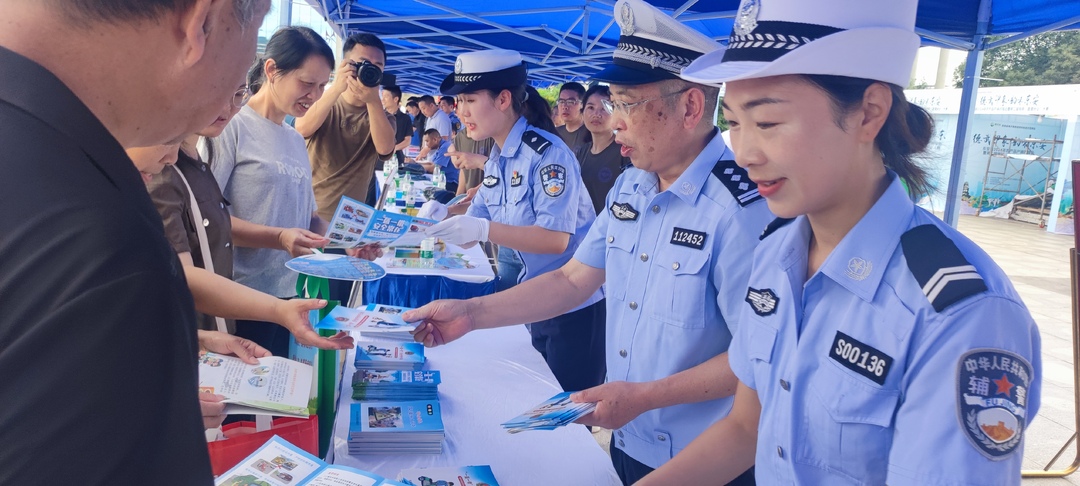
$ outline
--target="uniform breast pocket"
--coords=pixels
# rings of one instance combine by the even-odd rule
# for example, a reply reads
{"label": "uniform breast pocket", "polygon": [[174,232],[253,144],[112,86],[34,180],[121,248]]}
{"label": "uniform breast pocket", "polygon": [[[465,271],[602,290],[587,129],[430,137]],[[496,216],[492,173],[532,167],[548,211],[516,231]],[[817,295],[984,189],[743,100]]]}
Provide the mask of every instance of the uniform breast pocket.
{"label": "uniform breast pocket", "polygon": [[[605,265],[608,275],[612,275],[612,269],[629,269],[632,263],[632,257],[635,246],[635,242],[631,232],[610,231],[605,241],[607,242],[605,258]],[[621,278],[610,278],[606,280],[605,285],[607,295],[621,301],[625,300],[626,291],[629,284],[629,277],[624,273]]]}
{"label": "uniform breast pocket", "polygon": [[707,295],[712,292],[708,283],[708,267],[709,255],[707,251],[671,246],[653,256],[642,255],[642,258],[652,258],[653,268],[651,274],[654,284],[650,290],[653,305],[652,312],[656,319],[667,324],[683,328],[703,328],[705,324],[705,313],[706,305],[716,306],[716,295]]}
{"label": "uniform breast pocket", "polygon": [[529,226],[535,224],[536,220],[536,215],[533,208],[531,191],[529,185],[523,184],[516,187],[508,187],[504,207],[506,212],[504,215],[506,223],[518,226]]}
{"label": "uniform breast pocket", "polygon": [[893,435],[891,428],[899,401],[900,391],[880,387],[826,359],[806,385],[810,390],[804,408],[805,419],[800,434],[805,446],[797,448],[796,461],[825,467],[847,476],[858,482],[868,484],[884,484],[889,450]]}

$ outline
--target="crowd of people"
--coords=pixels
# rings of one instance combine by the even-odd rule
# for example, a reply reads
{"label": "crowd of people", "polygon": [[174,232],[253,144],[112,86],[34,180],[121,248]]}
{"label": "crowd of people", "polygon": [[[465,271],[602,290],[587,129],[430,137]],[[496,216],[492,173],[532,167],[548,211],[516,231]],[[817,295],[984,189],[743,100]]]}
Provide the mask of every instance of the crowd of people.
{"label": "crowd of people", "polygon": [[[1018,482],[1024,429],[1040,408],[1041,367],[1039,331],[1005,274],[972,242],[911,201],[928,188],[926,172],[915,162],[932,134],[932,117],[902,94],[919,42],[914,32],[915,0],[824,11],[798,0],[743,0],[727,48],[641,0],[618,0],[614,15],[622,34],[611,62],[586,83],[565,82],[550,105],[530,83],[522,54],[498,48],[461,54],[437,93],[404,98],[391,75],[372,85],[360,70],[387,67],[386,46],[374,34],[351,34],[338,54],[309,27],[282,27],[256,57],[255,38],[269,0],[17,2],[0,6],[0,72],[18,72],[0,84],[0,190],[8,209],[1,218],[0,396],[9,398],[0,412],[0,484],[138,484],[150,476],[165,484],[209,484],[211,477],[203,430],[223,423],[222,396],[197,392],[196,355],[201,350],[254,358],[289,354],[290,340],[327,350],[354,346],[347,332],[324,338],[312,329],[308,315],[328,302],[299,297],[287,260],[322,248],[328,220],[342,196],[372,201],[377,170],[388,159],[446,173],[447,195],[467,195],[453,206],[430,200],[423,214],[439,220],[428,234],[462,247],[485,243],[497,251],[499,286],[493,295],[466,300],[439,300],[404,314],[426,346],[445,345],[474,330],[528,323],[533,345],[574,401],[598,404],[581,423],[612,430],[611,461],[623,484],[993,484]],[[730,148],[714,122],[719,110],[730,125]],[[382,250],[371,245],[346,253],[373,260]],[[55,33],[52,43],[38,41],[42,28]]]}

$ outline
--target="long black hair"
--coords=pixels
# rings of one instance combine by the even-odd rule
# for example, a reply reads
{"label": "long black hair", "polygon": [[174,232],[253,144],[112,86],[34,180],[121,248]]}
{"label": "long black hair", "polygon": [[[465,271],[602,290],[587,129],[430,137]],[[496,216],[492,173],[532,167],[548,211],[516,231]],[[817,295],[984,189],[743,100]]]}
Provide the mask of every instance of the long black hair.
{"label": "long black hair", "polygon": [[[914,159],[927,148],[933,133],[933,118],[926,110],[907,101],[902,88],[894,84],[886,83],[892,94],[892,107],[884,124],[875,139],[875,144],[882,154],[885,166],[894,171],[907,182],[910,194],[916,196],[927,194],[932,190],[927,173]],[[868,87],[881,81],[841,76],[823,75],[801,75],[804,79],[821,89],[831,98],[835,121],[840,128],[846,130],[843,118],[860,104]]]}
{"label": "long black hair", "polygon": [[248,86],[253,95],[259,90],[266,79],[265,62],[270,59],[274,59],[277,70],[274,76],[279,77],[300,68],[307,59],[312,56],[317,56],[326,60],[331,70],[334,70],[335,62],[333,51],[323,38],[310,28],[301,26],[289,26],[281,29],[274,33],[267,43],[265,53],[257,58],[248,73]]}

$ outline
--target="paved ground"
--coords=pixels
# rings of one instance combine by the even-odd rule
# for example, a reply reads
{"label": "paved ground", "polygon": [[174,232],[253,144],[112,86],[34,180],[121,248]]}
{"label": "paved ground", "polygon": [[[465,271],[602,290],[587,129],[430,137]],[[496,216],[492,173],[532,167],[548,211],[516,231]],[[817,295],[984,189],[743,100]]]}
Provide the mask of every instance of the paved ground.
{"label": "paved ground", "polygon": [[[1029,427],[1023,466],[1028,469],[1042,469],[1073,434],[1075,427],[1073,396],[1073,368],[1069,268],[1069,250],[1073,245],[1071,236],[1050,234],[1034,225],[1007,220],[961,216],[959,230],[988,252],[1010,277],[1040,327],[1042,339],[1044,375],[1042,405],[1040,412]],[[1062,479],[1025,479],[1025,485],[1080,485],[1080,472]],[[1072,445],[1052,469],[1060,469],[1068,466],[1077,449]],[[603,448],[607,451],[611,431],[596,429],[594,436]]]}

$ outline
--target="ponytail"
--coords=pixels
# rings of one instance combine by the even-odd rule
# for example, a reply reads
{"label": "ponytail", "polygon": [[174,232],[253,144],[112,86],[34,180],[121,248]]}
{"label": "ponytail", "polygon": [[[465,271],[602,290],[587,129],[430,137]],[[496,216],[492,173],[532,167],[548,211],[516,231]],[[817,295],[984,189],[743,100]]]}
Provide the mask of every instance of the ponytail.
{"label": "ponytail", "polygon": [[[516,109],[514,110],[524,116],[529,124],[541,129],[552,133],[556,133],[556,128],[552,119],[551,107],[548,103],[539,93],[536,89],[531,86],[523,86],[523,97],[520,110]],[[515,98],[515,109],[519,106]]]}
{"label": "ponytail", "polygon": [[[927,147],[933,132],[933,118],[924,108],[907,102],[902,88],[893,84],[886,83],[892,94],[892,107],[885,122],[875,138],[875,145],[882,154],[885,166],[898,174],[906,183],[912,196],[928,195],[932,190],[927,172],[915,160]],[[828,75],[801,75],[804,79],[821,89],[831,98],[835,121],[840,128],[846,130],[844,119],[847,114],[861,104],[866,88],[881,81],[867,79]]]}
{"label": "ponytail", "polygon": [[266,58],[258,55],[254,63],[249,69],[247,76],[247,85],[250,92],[253,95],[258,92],[265,79],[265,74],[264,67]]}

